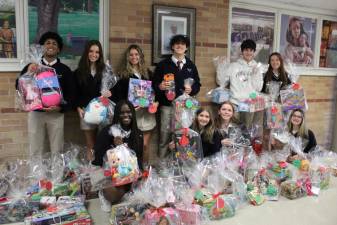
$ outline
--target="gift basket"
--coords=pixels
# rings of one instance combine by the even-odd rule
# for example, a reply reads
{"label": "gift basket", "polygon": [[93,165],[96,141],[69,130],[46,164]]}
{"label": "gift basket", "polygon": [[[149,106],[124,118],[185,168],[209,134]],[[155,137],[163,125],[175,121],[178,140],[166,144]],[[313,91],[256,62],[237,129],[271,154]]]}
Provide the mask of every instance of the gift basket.
{"label": "gift basket", "polygon": [[152,82],[148,80],[135,79],[131,78],[130,77],[128,95],[128,99],[134,106],[135,107],[149,108],[150,109],[155,106],[154,101],[155,96],[152,87]]}
{"label": "gift basket", "polygon": [[174,132],[174,138],[176,149],[175,156],[178,161],[185,162],[196,162],[202,159],[203,157],[203,153],[200,135],[198,133],[191,129],[187,128],[183,128]]}
{"label": "gift basket", "polygon": [[107,157],[105,168],[105,174],[112,177],[112,182],[113,186],[119,186],[131,183],[135,181],[139,178],[140,174],[140,170],[139,170],[137,158],[135,153],[124,144],[111,149],[106,152],[106,159]]}
{"label": "gift basket", "polygon": [[310,178],[308,176],[304,176],[298,173],[294,173],[296,174],[289,180],[284,181],[281,185],[281,195],[291,200],[300,198],[309,195],[307,196],[313,195],[312,190],[312,186]]}
{"label": "gift basket", "polygon": [[316,150],[310,153],[308,157],[311,159],[310,168],[310,175],[313,187],[320,189],[320,190],[328,188],[330,183],[331,170],[331,166],[330,166],[333,162],[329,152],[325,150],[318,148]]}
{"label": "gift basket", "polygon": [[138,225],[142,223],[142,217],[147,209],[149,209],[149,205],[141,203],[128,202],[124,202],[116,205],[113,205],[111,210],[110,223],[113,225],[127,225]]}
{"label": "gift basket", "polygon": [[28,61],[36,65],[33,70],[26,73],[19,78],[18,83],[18,90],[20,95],[24,110],[29,111],[56,106],[60,105],[63,100],[61,88],[58,79],[57,75],[54,69],[50,67],[41,64],[41,60],[45,51],[43,46],[37,45],[31,45],[29,49]]}
{"label": "gift basket", "polygon": [[175,91],[175,80],[174,76],[176,76],[172,73],[167,73],[169,74],[165,74],[163,79],[165,82],[169,82],[169,87],[165,90],[165,94],[166,98],[170,101],[173,101],[174,100],[176,96]]}
{"label": "gift basket", "polygon": [[284,118],[283,113],[282,106],[280,103],[272,102],[270,107],[266,109],[266,114],[267,128],[272,129],[280,129],[284,127]]}
{"label": "gift basket", "polygon": [[249,98],[245,99],[238,104],[238,111],[241,112],[255,112],[262,111],[265,109],[266,105],[266,95],[259,93],[258,95],[256,92],[252,92],[251,94],[250,92]]}
{"label": "gift basket", "polygon": [[285,89],[280,91],[281,101],[283,109],[283,111],[288,111],[296,109],[308,110],[307,102],[305,97],[304,90],[300,85],[299,83],[295,83],[290,85]]}
{"label": "gift basket", "polygon": [[[110,100],[109,98],[102,96],[101,96],[91,100],[84,110],[85,111],[84,116],[83,118],[86,123],[99,125],[97,124],[109,124],[112,120],[114,111],[115,103]],[[117,77],[112,72],[111,66],[107,63],[105,66],[105,68],[102,73],[101,92],[102,94],[110,90],[117,82]]]}
{"label": "gift basket", "polygon": [[211,102],[218,104],[220,104],[224,102],[229,101],[231,96],[230,91],[229,89],[221,87],[216,87],[218,88],[213,89],[208,92],[207,91],[206,97],[211,100]]}
{"label": "gift basket", "polygon": [[186,128],[190,127],[193,122],[194,117],[196,112],[200,105],[198,101],[194,98],[186,94],[183,94],[177,98],[173,101],[173,105],[174,111],[172,130],[177,130],[182,128]]}

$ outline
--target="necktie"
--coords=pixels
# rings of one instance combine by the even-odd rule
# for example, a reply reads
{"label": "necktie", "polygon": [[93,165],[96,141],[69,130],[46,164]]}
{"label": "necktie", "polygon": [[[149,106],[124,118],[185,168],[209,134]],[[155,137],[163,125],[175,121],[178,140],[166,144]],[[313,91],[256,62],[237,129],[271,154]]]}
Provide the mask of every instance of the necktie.
{"label": "necktie", "polygon": [[178,70],[181,70],[183,65],[183,62],[181,61],[177,61]]}

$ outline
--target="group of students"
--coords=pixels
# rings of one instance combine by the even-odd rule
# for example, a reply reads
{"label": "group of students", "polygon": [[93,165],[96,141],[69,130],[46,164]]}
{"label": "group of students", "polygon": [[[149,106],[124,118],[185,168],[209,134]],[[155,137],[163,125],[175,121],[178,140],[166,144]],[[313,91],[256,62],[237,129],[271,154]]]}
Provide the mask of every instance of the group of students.
{"label": "group of students", "polygon": [[[64,100],[61,105],[34,111],[28,113],[28,127],[30,155],[32,157],[42,154],[44,146],[44,138],[46,130],[48,134],[51,152],[55,153],[61,151],[63,147],[64,112],[69,110],[76,109],[80,119],[80,128],[84,131],[87,148],[87,157],[95,165],[102,166],[106,151],[120,144],[125,143],[136,153],[140,168],[149,163],[149,145],[152,133],[159,120],[159,150],[158,155],[160,160],[171,153],[175,146],[171,141],[172,133],[170,125],[173,115],[172,99],[168,99],[165,94],[171,83],[164,79],[166,74],[174,74],[175,90],[175,99],[183,94],[194,96],[199,92],[201,85],[197,67],[185,54],[189,47],[189,38],[183,35],[174,35],[169,42],[173,54],[159,63],[152,75],[145,65],[144,53],[138,45],[130,45],[126,50],[120,63],[115,72],[119,78],[117,84],[108,91],[101,93],[102,73],[105,66],[102,47],[99,41],[92,40],[87,43],[77,69],[73,72],[57,58],[63,46],[62,38],[55,32],[47,32],[41,36],[39,43],[46,48],[41,63],[55,69],[62,89]],[[291,83],[287,73],[284,68],[282,57],[279,53],[270,54],[268,71],[264,74],[260,71],[254,58],[256,47],[255,41],[245,40],[241,45],[242,58],[230,64],[226,75],[217,72],[217,81],[220,86],[229,88],[231,92],[231,100],[220,104],[214,117],[210,107],[202,107],[197,110],[194,121],[190,128],[199,133],[202,141],[203,155],[207,157],[219,152],[223,146],[233,145],[233,134],[250,138],[247,129],[256,123],[263,128],[263,112],[236,112],[239,102],[249,97],[250,92],[261,92],[268,93],[268,82],[275,81],[282,81],[282,88]],[[158,106],[160,119],[156,120],[156,115],[149,112],[145,108],[135,107],[128,100],[128,88],[130,78],[147,80],[151,80]],[[109,98],[116,103],[112,124],[102,128],[97,125],[86,123],[83,119],[84,109],[92,99],[102,95]],[[291,134],[308,140],[304,151],[306,152],[316,145],[314,133],[306,128],[303,110],[297,109],[290,114],[288,127]],[[119,201],[125,192],[130,189],[130,184],[116,188],[105,189],[99,192],[99,196],[103,203],[101,207],[107,211],[110,210],[110,203]],[[124,137],[114,137],[111,131],[111,125],[118,125]],[[33,72],[37,65],[29,64],[20,73]],[[193,79],[193,85],[187,85],[184,81],[189,78]]]}

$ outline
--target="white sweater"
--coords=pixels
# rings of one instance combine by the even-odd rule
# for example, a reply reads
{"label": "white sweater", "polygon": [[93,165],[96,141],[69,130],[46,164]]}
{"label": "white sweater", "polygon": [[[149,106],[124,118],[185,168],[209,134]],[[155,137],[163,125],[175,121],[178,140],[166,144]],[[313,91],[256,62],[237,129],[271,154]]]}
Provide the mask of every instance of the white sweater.
{"label": "white sweater", "polygon": [[253,60],[248,63],[243,59],[241,58],[236,62],[231,63],[227,69],[221,71],[217,71],[217,75],[216,80],[219,85],[225,88],[229,82],[231,94],[231,102],[237,105],[239,104],[239,102],[249,98],[249,95],[254,92],[260,92],[263,86],[263,79],[262,66],[259,66],[257,62]]}

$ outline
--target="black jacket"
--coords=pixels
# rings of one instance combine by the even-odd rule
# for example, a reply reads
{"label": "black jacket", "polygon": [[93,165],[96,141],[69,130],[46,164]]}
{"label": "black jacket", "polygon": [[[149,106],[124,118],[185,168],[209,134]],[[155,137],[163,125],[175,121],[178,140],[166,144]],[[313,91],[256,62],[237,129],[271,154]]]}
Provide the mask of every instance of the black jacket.
{"label": "black jacket", "polygon": [[[113,142],[114,138],[109,132],[111,125],[108,125],[100,131],[96,140],[94,147],[95,154],[95,158],[93,162],[91,162],[95,165],[102,166],[103,164],[103,159],[107,151],[108,150],[114,147],[115,147]],[[136,138],[132,132],[129,137],[130,138],[125,138],[124,137],[123,142],[129,145],[127,146],[134,151],[135,151],[137,157],[139,168],[142,169],[142,165],[143,143],[143,137],[141,132],[139,130],[139,134]]]}
{"label": "black jacket", "polygon": [[[308,153],[312,151],[313,151],[317,144],[315,136],[313,132],[309,129],[308,132],[308,137],[306,138],[302,138],[304,139],[303,141],[304,147],[303,145],[304,149],[303,151],[304,153]],[[298,137],[298,133],[297,133],[293,136]]]}
{"label": "black jacket", "polygon": [[[61,112],[72,110],[74,107],[76,96],[76,86],[74,76],[72,72],[69,67],[59,61],[61,60],[57,58],[57,62],[53,65],[50,67],[54,68],[58,76],[58,80],[60,84],[63,96],[64,102],[60,104],[61,110]],[[30,64],[27,64],[23,69],[20,74],[20,76],[26,73]],[[18,78],[16,81],[16,90],[18,87]],[[47,65],[42,61],[40,62],[44,65]],[[40,111],[42,110],[38,110],[36,111]]]}
{"label": "black jacket", "polygon": [[[267,79],[267,75],[265,74],[264,73],[264,78],[263,87],[261,91],[263,93],[269,94],[269,91],[267,87],[267,83],[268,83]],[[282,89],[288,85],[292,84],[291,83],[291,79],[290,81],[288,74],[287,76],[287,80],[286,84],[283,84],[282,82],[281,89]],[[281,81],[280,77],[278,77],[273,74],[272,77],[271,81],[280,82],[281,82]]]}
{"label": "black jacket", "polygon": [[165,95],[165,91],[160,90],[159,87],[160,84],[163,80],[165,74],[172,73],[174,74],[175,88],[175,92],[177,98],[184,92],[184,80],[188,78],[194,78],[194,83],[192,87],[192,92],[189,94],[192,96],[197,95],[200,90],[201,85],[199,76],[198,71],[194,63],[190,59],[186,57],[186,63],[180,71],[176,64],[172,61],[171,57],[168,58],[163,60],[157,65],[152,81],[153,88],[155,92],[156,98],[160,105],[169,106],[171,105],[171,101],[168,100]]}

